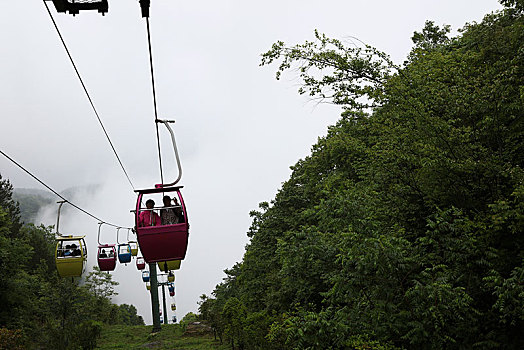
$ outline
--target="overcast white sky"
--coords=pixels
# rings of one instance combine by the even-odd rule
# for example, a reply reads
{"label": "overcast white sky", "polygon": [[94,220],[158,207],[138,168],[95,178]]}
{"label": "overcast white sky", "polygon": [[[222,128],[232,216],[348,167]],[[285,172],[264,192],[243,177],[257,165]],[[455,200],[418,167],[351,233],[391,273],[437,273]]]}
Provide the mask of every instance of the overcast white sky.
{"label": "overcast white sky", "polygon": [[[429,20],[452,26],[454,33],[467,22],[480,21],[485,14],[501,8],[496,0],[409,0],[403,1],[325,0],[209,1],[151,0],[151,28],[159,117],[177,120],[174,126],[184,171],[181,183],[191,225],[188,253],[175,280],[178,319],[190,311],[196,312],[200,294],[209,294],[224,276],[222,271],[241,260],[247,240],[246,233],[250,224],[249,211],[257,208],[259,202],[271,200],[290,173],[289,167],[308,154],[311,147],[339,117],[340,110],[334,106],[316,105],[297,93],[298,82],[292,74],[285,74],[281,82],[274,79],[276,67],[259,67],[261,53],[266,52],[276,40],[281,40],[291,45],[313,39],[314,29],[341,40],[355,37],[390,54],[396,63],[401,63],[411,48],[411,35]],[[58,192],[73,186],[101,184],[103,188],[94,196],[86,194],[70,200],[104,220],[123,226],[133,226],[133,217],[128,211],[134,207],[135,196],[107,142],[55,31],[42,1],[14,1],[0,0],[0,148]],[[76,16],[59,14],[49,5],[108,132],[136,188],[147,188],[159,182],[159,178],[145,22],[141,17],[138,0],[109,0],[110,12],[103,16],[95,12],[83,12]],[[114,277],[120,284],[115,302],[135,304],[147,323],[151,322],[150,299],[134,264],[117,267]],[[68,209],[61,218],[61,233],[87,234],[90,251],[89,266],[96,265],[97,222],[84,214]],[[43,188],[0,155],[0,173],[18,188]],[[164,174],[168,180],[177,176],[167,133],[163,132]],[[56,207],[41,215],[44,222],[52,226],[56,220]],[[103,228],[103,241],[115,240],[116,229]]]}

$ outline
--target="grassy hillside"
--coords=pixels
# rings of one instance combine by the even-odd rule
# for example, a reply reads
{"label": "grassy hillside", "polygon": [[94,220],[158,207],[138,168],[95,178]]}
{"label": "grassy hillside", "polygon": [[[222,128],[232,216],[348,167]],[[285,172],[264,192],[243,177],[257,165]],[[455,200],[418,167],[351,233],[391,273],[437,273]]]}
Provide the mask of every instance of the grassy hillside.
{"label": "grassy hillside", "polygon": [[182,349],[186,350],[223,349],[223,350],[231,348],[225,344],[221,346],[218,341],[215,341],[212,334],[195,334],[189,335],[184,333],[182,327],[178,324],[173,325],[163,325],[160,333],[151,334],[152,326],[123,326],[119,325],[111,326],[105,326],[97,343],[97,349],[146,349],[171,350]]}

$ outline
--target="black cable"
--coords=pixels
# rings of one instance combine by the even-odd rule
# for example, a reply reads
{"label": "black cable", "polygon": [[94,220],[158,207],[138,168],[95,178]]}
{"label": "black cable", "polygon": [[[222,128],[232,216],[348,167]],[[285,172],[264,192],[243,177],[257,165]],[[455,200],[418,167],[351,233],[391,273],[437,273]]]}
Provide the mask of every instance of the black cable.
{"label": "black cable", "polygon": [[146,19],[147,30],[148,44],[150,60],[150,68],[152,84],[154,111],[156,131],[157,143],[159,160],[160,174],[162,184],[164,183],[163,178],[162,161],[161,156],[160,143],[159,134],[158,121],[157,123],[158,118],[157,109],[156,94],[154,76],[153,63],[151,43],[149,21],[149,17],[145,17]]}
{"label": "black cable", "polygon": [[71,202],[54,190],[22,166],[13,159],[6,154],[1,150],[0,149],[0,153],[24,171],[53,193],[60,198],[68,203],[72,206],[77,209],[100,222],[103,222],[108,225],[115,227],[128,228],[126,227],[125,227],[108,223],[102,220],[90,213]]}
{"label": "black cable", "polygon": [[76,73],[85,92],[93,110],[113,151],[127,179],[134,191],[135,188],[128,175],[119,156],[118,155],[114,146],[106,130],[96,109],[89,93],[78,70],[74,61],[61,34],[59,29],[45,0],[43,0],[44,4],[52,21],[57,32],[63,45],[70,60]]}

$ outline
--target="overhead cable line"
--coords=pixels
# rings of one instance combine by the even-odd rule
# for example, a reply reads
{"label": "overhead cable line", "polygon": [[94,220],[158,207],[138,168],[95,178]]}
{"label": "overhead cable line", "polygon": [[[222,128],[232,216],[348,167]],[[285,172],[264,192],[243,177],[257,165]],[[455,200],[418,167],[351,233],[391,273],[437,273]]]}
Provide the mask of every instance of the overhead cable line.
{"label": "overhead cable line", "polygon": [[156,96],[155,83],[154,76],[153,63],[152,52],[150,32],[149,18],[147,15],[146,20],[147,32],[150,63],[150,67],[152,86],[153,99],[154,111],[155,122],[157,142],[159,162],[160,172],[161,183],[164,184],[163,178],[162,161],[161,157],[160,144],[159,132],[157,107]]}
{"label": "overhead cable line", "polygon": [[127,172],[124,167],[122,162],[116,151],[115,147],[110,139],[108,134],[96,109],[93,102],[91,97],[71,55],[64,40],[48,6],[45,0],[43,0],[44,4],[47,10],[53,24],[56,30],[70,60],[84,90],[86,94],[91,106],[106,137],[128,181],[134,191],[135,188]]}
{"label": "overhead cable line", "polygon": [[125,228],[125,227],[118,225],[113,224],[106,222],[85,210],[71,202],[63,196],[42,181],[9,156],[0,149],[0,153],[9,160],[45,187],[57,196],[75,208],[93,218],[107,225],[115,227]]}

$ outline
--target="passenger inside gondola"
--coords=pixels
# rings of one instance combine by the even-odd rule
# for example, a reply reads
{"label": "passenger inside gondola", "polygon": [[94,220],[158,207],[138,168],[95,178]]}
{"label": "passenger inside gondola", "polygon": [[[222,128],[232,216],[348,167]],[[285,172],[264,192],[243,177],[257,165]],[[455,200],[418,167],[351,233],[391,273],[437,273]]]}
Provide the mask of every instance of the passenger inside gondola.
{"label": "passenger inside gondola", "polygon": [[163,198],[164,208],[166,209],[161,209],[160,215],[161,217],[161,221],[162,225],[170,225],[179,223],[179,217],[176,212],[176,208],[173,207],[171,203],[171,198],[168,196],[164,196]]}
{"label": "passenger inside gondola", "polygon": [[107,253],[106,255],[105,249],[102,249],[102,250],[99,257],[102,258],[107,258]]}
{"label": "passenger inside gondola", "polygon": [[155,203],[152,199],[150,199],[146,201],[146,206],[147,210],[142,211],[139,215],[139,218],[138,223],[139,227],[152,226],[157,226],[161,225],[161,221],[159,215],[153,211],[153,210]]}
{"label": "passenger inside gondola", "polygon": [[66,245],[65,250],[63,250],[63,256],[66,257],[72,256],[72,254],[71,245]]}
{"label": "passenger inside gondola", "polygon": [[71,247],[71,255],[74,256],[80,256],[81,254],[81,253],[80,249],[78,249],[76,244],[72,244]]}
{"label": "passenger inside gondola", "polygon": [[176,207],[175,208],[175,213],[178,217],[178,223],[183,223],[185,222],[184,215],[182,208],[182,207],[178,202],[176,198],[174,196],[173,200]]}

